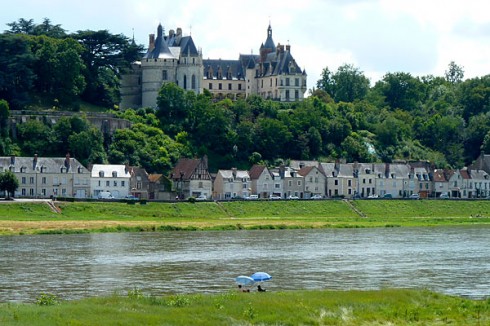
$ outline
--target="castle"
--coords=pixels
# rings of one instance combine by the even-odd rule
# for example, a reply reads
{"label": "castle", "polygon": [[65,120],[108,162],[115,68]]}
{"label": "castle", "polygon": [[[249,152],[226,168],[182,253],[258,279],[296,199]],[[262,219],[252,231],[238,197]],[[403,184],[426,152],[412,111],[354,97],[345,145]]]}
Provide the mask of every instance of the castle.
{"label": "castle", "polygon": [[272,29],[269,23],[266,42],[261,44],[258,55],[250,54],[240,54],[238,60],[207,59],[203,60],[202,51],[197,48],[191,36],[183,36],[181,27],[176,30],[170,30],[166,36],[160,23],[157,29],[157,36],[150,34],[148,50],[141,60],[132,64],[129,72],[121,77],[121,109],[145,107],[155,107],[159,89],[165,82],[173,82],[185,90],[191,90],[198,94],[202,93],[205,88],[217,99],[229,98],[234,100],[252,95],[258,95],[265,99],[270,99],[283,102],[299,101],[303,100],[307,85],[307,73],[299,67],[292,55],[290,45],[275,44],[272,38]]}

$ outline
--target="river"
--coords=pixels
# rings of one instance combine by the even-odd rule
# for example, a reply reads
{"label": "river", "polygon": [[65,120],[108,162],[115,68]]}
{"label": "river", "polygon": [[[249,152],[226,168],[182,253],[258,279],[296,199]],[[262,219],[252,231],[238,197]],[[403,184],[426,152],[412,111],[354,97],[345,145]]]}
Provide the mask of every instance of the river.
{"label": "river", "polygon": [[235,287],[234,278],[240,275],[250,275],[257,271],[266,271],[274,277],[263,286],[271,291],[298,289],[337,289],[424,288],[443,293],[473,298],[490,298],[490,266],[489,227],[468,227],[341,229],[173,232],[151,233],[113,233],[101,234],[0,236],[0,302],[11,301],[32,302],[42,292],[54,293],[63,299],[74,299],[91,296],[123,293],[136,288],[147,294],[158,295],[172,293],[213,293],[227,291]]}

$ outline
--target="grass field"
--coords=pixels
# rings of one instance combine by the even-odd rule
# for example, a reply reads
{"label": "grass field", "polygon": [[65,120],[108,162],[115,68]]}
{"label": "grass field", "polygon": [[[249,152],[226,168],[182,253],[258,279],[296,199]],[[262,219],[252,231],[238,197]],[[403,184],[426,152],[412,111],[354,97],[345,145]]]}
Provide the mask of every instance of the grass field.
{"label": "grass field", "polygon": [[490,325],[490,299],[481,301],[443,295],[424,290],[387,289],[378,291],[331,291],[325,290],[257,293],[227,292],[219,294],[202,294],[169,295],[161,297],[146,296],[135,288],[126,294],[72,301],[59,302],[57,298],[47,294],[39,297],[36,304],[0,304],[0,325],[7,325]]}
{"label": "grass field", "polygon": [[386,227],[456,225],[490,225],[490,201],[369,200],[347,201],[338,200],[310,201],[293,200],[295,201],[234,201],[230,202],[164,203],[149,202],[145,205],[114,202],[57,202],[60,213],[53,212],[46,203],[35,203],[17,202],[0,204],[0,234],[64,233],[185,230],[234,230],[242,229],[323,228]]}

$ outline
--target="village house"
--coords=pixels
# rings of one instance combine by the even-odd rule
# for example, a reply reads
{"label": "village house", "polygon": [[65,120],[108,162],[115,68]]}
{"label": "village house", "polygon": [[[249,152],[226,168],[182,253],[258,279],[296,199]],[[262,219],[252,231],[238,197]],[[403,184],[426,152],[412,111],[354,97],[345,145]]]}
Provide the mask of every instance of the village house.
{"label": "village house", "polygon": [[326,196],[331,198],[340,197],[352,198],[357,192],[357,183],[358,181],[354,173],[354,164],[341,163],[339,160],[334,163],[320,163],[320,167],[326,177]]}
{"label": "village house", "polygon": [[234,168],[230,170],[219,170],[214,181],[214,191],[213,198],[217,200],[226,200],[238,198],[248,198],[251,192],[251,184],[250,177],[248,171],[240,170]]}
{"label": "village house", "polygon": [[252,166],[252,167],[249,171],[250,180],[251,184],[251,194],[256,195],[260,198],[269,198],[273,194],[274,184],[274,177],[267,167],[264,165],[256,165],[258,164]]}
{"label": "village house", "polygon": [[437,198],[441,196],[441,194],[447,194],[449,197],[449,189],[448,172],[443,169],[434,169],[433,174],[433,185],[434,197]]}
{"label": "village house", "polygon": [[202,159],[194,159],[182,158],[178,160],[169,177],[172,182],[172,190],[176,193],[176,197],[180,199],[185,199],[189,197],[193,197],[196,198],[200,196],[207,198],[211,198],[213,191],[213,183],[208,168],[208,160],[206,155]]}
{"label": "village house", "polygon": [[110,193],[114,199],[123,198],[130,194],[130,183],[131,175],[129,167],[127,165],[117,164],[94,164],[91,169],[91,196],[94,198],[99,198],[102,193]]}
{"label": "village house", "polygon": [[490,175],[483,170],[468,170],[471,179],[470,184],[470,191],[472,191],[471,198],[487,198],[490,194]]}
{"label": "village house", "polygon": [[53,158],[39,157],[36,155],[32,157],[18,157],[14,156],[4,157],[0,157],[0,172],[12,171],[19,181],[19,187],[13,196],[28,198],[47,198],[64,197],[87,198],[90,194],[90,172],[77,160],[68,155],[64,158]]}
{"label": "village house", "polygon": [[298,175],[302,176],[303,180],[304,188],[304,196],[303,198],[307,199],[311,198],[316,195],[323,197],[325,196],[326,182],[326,178],[322,171],[316,166],[305,166],[298,171]]}
{"label": "village house", "polygon": [[149,187],[150,183],[149,176],[147,172],[144,168],[132,166],[130,168],[130,195],[131,195],[140,199],[149,199]]}

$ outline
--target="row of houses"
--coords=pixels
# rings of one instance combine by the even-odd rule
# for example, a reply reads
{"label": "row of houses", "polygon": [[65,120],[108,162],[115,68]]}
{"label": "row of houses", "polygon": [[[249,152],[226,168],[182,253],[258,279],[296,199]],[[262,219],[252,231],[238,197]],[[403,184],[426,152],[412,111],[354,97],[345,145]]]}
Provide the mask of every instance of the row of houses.
{"label": "row of houses", "polygon": [[141,199],[158,200],[184,199],[191,197],[219,200],[254,197],[261,198],[299,198],[303,199],[318,198],[360,198],[388,196],[394,198],[406,198],[413,194],[419,194],[421,198],[438,197],[443,193],[452,198],[485,198],[490,195],[490,155],[483,154],[470,166],[462,169],[450,170],[437,169],[427,162],[369,163],[348,163],[339,161],[332,163],[312,161],[291,161],[288,165],[271,168],[264,165],[253,165],[250,170],[222,169],[214,174],[209,173],[207,157],[196,159],[181,158],[167,177],[161,174],[148,174],[143,168],[124,165],[96,164],[87,168],[78,161],[68,155],[63,158],[27,157],[0,157],[0,172],[12,171],[20,183],[14,197],[39,198],[70,197],[81,198],[98,198],[100,194],[110,192],[114,198],[137,197]]}
{"label": "row of houses", "polygon": [[436,169],[428,162],[370,163],[348,163],[344,162],[326,163],[314,161],[291,161],[289,165],[272,168],[262,165],[255,165],[249,170],[239,170],[234,168],[227,170],[219,170],[214,176],[208,172],[206,159],[184,159],[179,161],[170,175],[175,190],[179,198],[198,197],[219,200],[226,200],[236,198],[248,198],[252,196],[260,198],[299,198],[303,199],[318,198],[362,198],[375,197],[406,198],[417,193],[421,198],[438,197],[443,194],[451,198],[485,198],[490,195],[490,155],[483,155],[472,166],[454,170]]}

